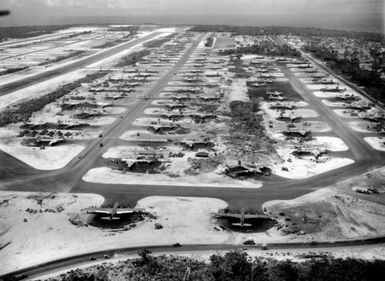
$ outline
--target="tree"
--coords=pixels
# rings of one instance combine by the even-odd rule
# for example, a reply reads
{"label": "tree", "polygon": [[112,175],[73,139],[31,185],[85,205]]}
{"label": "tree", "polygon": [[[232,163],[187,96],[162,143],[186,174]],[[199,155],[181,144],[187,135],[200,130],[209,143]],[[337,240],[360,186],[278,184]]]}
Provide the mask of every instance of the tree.
{"label": "tree", "polygon": [[227,281],[235,281],[250,280],[251,276],[251,263],[248,257],[247,253],[240,251],[236,250],[226,253],[223,257],[218,255],[214,255],[210,257],[210,262],[211,262],[209,267],[214,280]]}
{"label": "tree", "polygon": [[142,266],[149,263],[152,259],[152,255],[151,257],[150,255],[152,252],[146,248],[144,248],[144,249],[138,252],[138,254],[141,259],[140,258],[139,264]]}
{"label": "tree", "polygon": [[290,261],[291,260],[288,260],[284,261],[276,261],[272,262],[269,266],[268,272],[269,274],[269,280],[274,281],[296,281],[298,277],[298,270],[297,265]]}

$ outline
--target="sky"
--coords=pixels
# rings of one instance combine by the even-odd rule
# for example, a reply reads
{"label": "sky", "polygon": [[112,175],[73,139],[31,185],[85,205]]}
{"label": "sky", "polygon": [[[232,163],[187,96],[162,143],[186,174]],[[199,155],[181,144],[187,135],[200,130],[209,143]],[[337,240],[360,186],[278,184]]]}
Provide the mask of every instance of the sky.
{"label": "sky", "polygon": [[0,0],[0,9],[11,9],[11,16],[0,19],[0,26],[19,25],[76,23],[95,22],[108,19],[118,22],[148,21],[164,23],[180,23],[197,24],[201,23],[273,25],[309,26],[345,29],[366,29],[370,28],[383,32],[384,16],[384,0]]}

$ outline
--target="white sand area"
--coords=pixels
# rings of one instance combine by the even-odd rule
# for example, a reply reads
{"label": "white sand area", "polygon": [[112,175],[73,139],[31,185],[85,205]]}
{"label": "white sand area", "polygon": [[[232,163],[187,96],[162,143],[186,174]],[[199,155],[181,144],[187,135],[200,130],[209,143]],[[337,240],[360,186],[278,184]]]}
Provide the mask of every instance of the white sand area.
{"label": "white sand area", "polygon": [[185,176],[173,177],[163,174],[146,174],[145,177],[143,173],[124,173],[105,167],[99,167],[89,170],[82,178],[83,180],[88,182],[110,184],[133,184],[156,185],[185,186],[202,186],[224,188],[260,188],[263,183],[249,181],[235,180],[215,172],[203,174],[198,176]]}

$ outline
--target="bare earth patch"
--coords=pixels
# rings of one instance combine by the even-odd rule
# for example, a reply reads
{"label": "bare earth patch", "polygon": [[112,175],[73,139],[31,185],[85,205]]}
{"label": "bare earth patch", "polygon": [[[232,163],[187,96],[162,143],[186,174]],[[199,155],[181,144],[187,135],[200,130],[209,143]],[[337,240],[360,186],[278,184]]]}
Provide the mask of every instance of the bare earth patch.
{"label": "bare earth patch", "polygon": [[331,241],[341,239],[348,239],[367,238],[383,236],[385,232],[385,201],[380,195],[374,194],[369,196],[363,197],[358,193],[351,191],[357,188],[364,189],[373,188],[377,188],[380,193],[384,191],[385,175],[383,168],[378,170],[346,180],[328,188],[324,188],[300,197],[290,200],[277,200],[264,203],[263,207],[266,213],[270,214],[279,219],[280,223],[279,231],[284,234],[289,236],[294,235],[301,236],[305,239],[309,238],[319,241]]}
{"label": "bare earth patch", "polygon": [[183,186],[201,186],[227,188],[260,188],[263,183],[256,181],[250,181],[234,180],[226,177],[215,172],[194,176],[171,177],[164,174],[146,174],[145,178],[142,173],[124,173],[104,167],[100,167],[89,170],[82,179],[87,182],[111,184],[137,184],[160,185]]}
{"label": "bare earth patch", "polygon": [[84,149],[85,145],[77,144],[63,144],[56,146],[48,146],[44,149],[40,149],[39,147],[32,147],[21,145],[22,138],[16,138],[15,132],[7,129],[2,129],[0,132],[0,150],[5,152],[36,169],[45,170],[53,170],[62,168],[65,166]]}

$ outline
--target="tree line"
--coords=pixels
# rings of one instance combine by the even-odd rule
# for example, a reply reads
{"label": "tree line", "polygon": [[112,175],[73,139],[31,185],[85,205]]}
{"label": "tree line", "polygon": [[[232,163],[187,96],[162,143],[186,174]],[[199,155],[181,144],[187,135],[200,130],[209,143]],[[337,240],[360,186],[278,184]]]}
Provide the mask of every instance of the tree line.
{"label": "tree line", "polygon": [[18,104],[14,107],[10,107],[1,112],[0,113],[0,127],[8,125],[8,124],[26,121],[30,118],[33,113],[42,109],[46,105],[70,93],[75,89],[81,86],[81,84],[91,82],[105,76],[108,73],[104,71],[100,71],[95,73],[89,74],[83,78],[62,86],[50,93],[49,94],[27,100],[22,102]]}
{"label": "tree line", "polygon": [[319,44],[310,43],[303,47],[304,51],[312,53],[316,57],[326,62],[331,69],[337,73],[343,75],[347,79],[361,86],[363,86],[367,94],[380,101],[385,102],[385,81],[381,79],[380,73],[375,69],[369,70],[360,68],[360,64],[359,59],[355,57],[351,58],[343,58],[339,57],[336,51],[325,46],[317,45]]}
{"label": "tree line", "polygon": [[10,38],[14,38],[17,39],[43,35],[45,34],[49,34],[57,31],[60,30],[72,27],[75,25],[51,25],[47,26],[43,25],[44,26],[20,26],[4,27],[0,27],[0,42],[6,40]]}
{"label": "tree line", "polygon": [[297,27],[275,26],[243,26],[221,25],[197,25],[190,29],[190,31],[197,32],[229,32],[235,35],[248,35],[252,36],[265,35],[273,35],[290,34],[298,36],[318,36],[335,37],[340,36],[350,38],[355,38],[367,41],[380,42],[385,42],[385,35],[380,33],[364,32],[349,31],[332,29],[326,29],[307,27]]}
{"label": "tree line", "polygon": [[270,56],[274,56],[295,57],[301,57],[300,52],[294,48],[286,44],[279,45],[269,40],[265,40],[256,44],[251,45],[253,46],[240,47],[232,49],[227,49],[219,51],[221,55],[248,54],[254,54]]}
{"label": "tree line", "polygon": [[[385,272],[385,260],[365,260],[349,258],[335,258],[325,255],[312,255],[302,262],[264,258],[251,258],[247,253],[237,250],[229,252],[222,256],[217,254],[211,256],[208,262],[199,261],[194,259],[185,257],[163,256],[153,257],[148,249],[138,252],[140,259],[123,261],[119,264],[115,264],[96,266],[91,270],[75,270],[50,280],[73,281],[81,280],[85,281],[132,280],[144,280],[171,281],[175,280],[194,281],[291,281],[373,281],[384,280]],[[8,276],[7,280],[18,280]]]}

